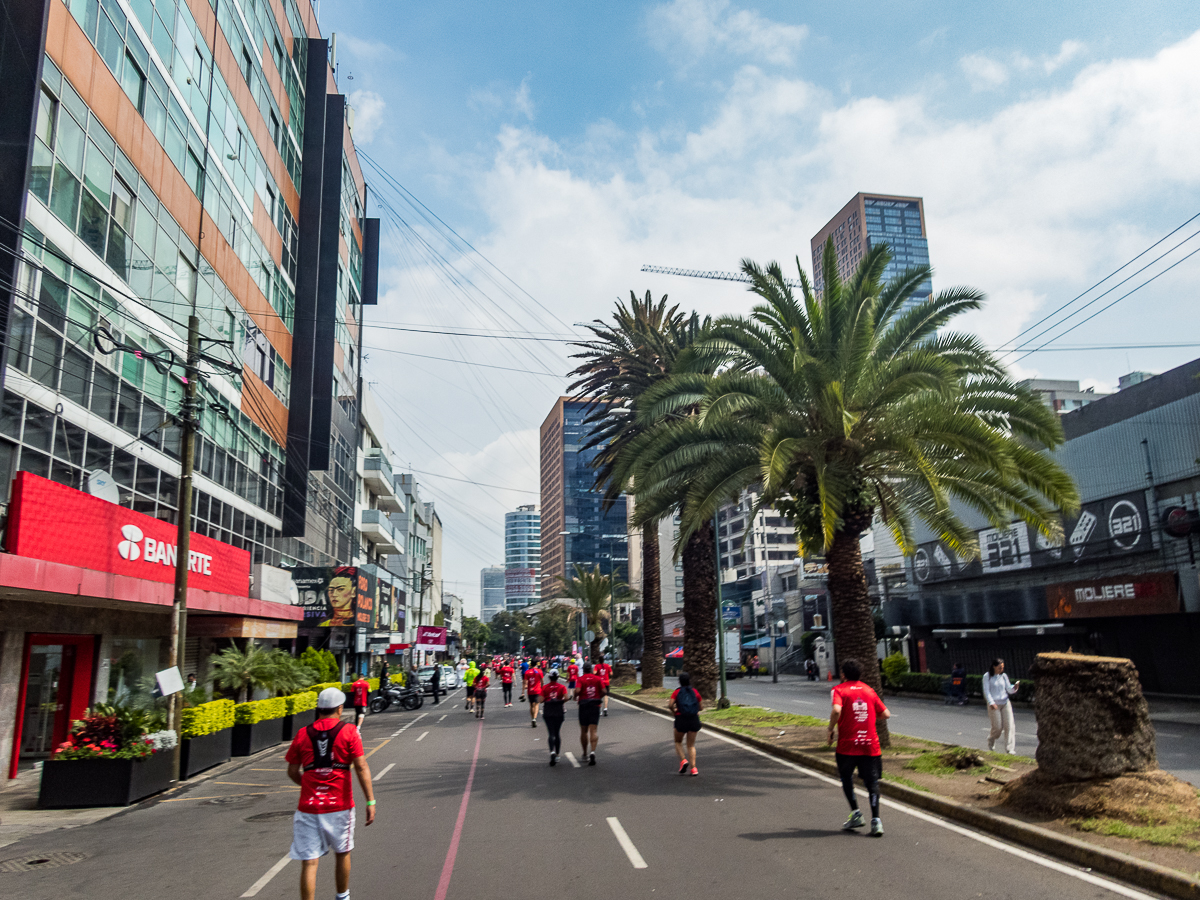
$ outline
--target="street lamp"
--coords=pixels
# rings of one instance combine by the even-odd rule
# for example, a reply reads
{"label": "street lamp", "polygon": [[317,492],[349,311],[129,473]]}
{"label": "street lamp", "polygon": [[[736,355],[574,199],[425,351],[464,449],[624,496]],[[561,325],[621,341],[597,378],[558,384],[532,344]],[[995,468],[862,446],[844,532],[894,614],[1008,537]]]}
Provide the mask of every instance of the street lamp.
{"label": "street lamp", "polygon": [[778,635],[786,626],[786,620],[780,620],[773,622],[774,632],[772,638],[772,679],[773,683],[778,683],[778,674],[776,661],[777,659],[777,643]]}

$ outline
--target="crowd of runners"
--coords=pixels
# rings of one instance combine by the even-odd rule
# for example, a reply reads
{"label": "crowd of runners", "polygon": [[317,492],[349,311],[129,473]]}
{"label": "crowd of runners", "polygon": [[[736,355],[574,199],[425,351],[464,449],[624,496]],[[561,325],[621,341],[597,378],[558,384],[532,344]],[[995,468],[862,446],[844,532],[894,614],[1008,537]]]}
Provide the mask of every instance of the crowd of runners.
{"label": "crowd of runners", "polygon": [[[347,696],[335,687],[320,692],[315,723],[299,730],[286,756],[289,777],[301,787],[290,858],[301,861],[301,898],[307,900],[314,898],[318,858],[332,850],[336,856],[336,900],[349,900],[350,853],[354,844],[354,796],[351,775],[355,776],[366,799],[366,826],[374,821],[376,800],[359,730],[366,712],[366,680],[358,679],[351,698],[358,709],[355,723],[341,721]],[[581,749],[589,767],[597,764],[599,718],[606,716],[613,669],[606,661],[594,665],[576,658],[520,658],[500,655],[479,665],[472,659],[461,674],[466,687],[466,710],[482,720],[492,682],[498,683],[504,708],[512,707],[514,684],[519,688],[518,702],[528,702],[531,727],[537,728],[539,713],[548,732],[549,766],[555,766],[562,751],[561,731],[568,702],[577,702]],[[842,827],[849,832],[868,825],[857,803],[853,781],[856,770],[866,787],[871,814],[869,834],[879,838],[883,833],[879,810],[879,784],[882,758],[876,723],[891,714],[872,688],[862,681],[858,662],[848,659],[840,665],[843,679],[832,691],[828,743],[836,742],[835,759],[851,814]],[[667,704],[674,718],[674,748],[680,764],[678,775],[698,776],[695,737],[700,730],[703,701],[686,672],[679,675],[679,684]]]}

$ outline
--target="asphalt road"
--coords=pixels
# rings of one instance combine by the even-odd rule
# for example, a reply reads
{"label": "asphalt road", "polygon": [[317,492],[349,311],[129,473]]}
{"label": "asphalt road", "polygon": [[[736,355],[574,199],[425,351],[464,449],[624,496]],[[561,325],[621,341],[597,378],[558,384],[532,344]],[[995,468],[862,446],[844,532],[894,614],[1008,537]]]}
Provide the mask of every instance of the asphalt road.
{"label": "asphalt road", "polygon": [[[370,716],[363,730],[378,799],[378,818],[371,828],[358,827],[351,896],[439,900],[480,897],[693,898],[882,896],[950,900],[972,897],[1068,900],[1149,895],[885,800],[883,839],[840,832],[848,810],[839,788],[828,780],[706,732],[698,740],[700,778],[678,777],[666,718],[612,702],[611,716],[602,720],[598,766],[547,765],[545,730],[530,728],[527,709],[494,707],[482,724],[463,711],[460,695],[440,707]],[[285,861],[296,794],[278,751],[183,792],[94,825],[44,834],[5,848],[4,859],[66,851],[87,855],[76,864],[0,875],[0,895],[29,900],[60,900],[64,897],[117,897],[121,900],[160,900],[164,897],[233,898],[253,896],[267,900],[297,897],[298,864]],[[318,897],[333,896],[331,858],[320,865]],[[564,731],[564,749],[582,757],[570,716]]]}
{"label": "asphalt road", "polygon": [[[986,710],[981,700],[974,699],[965,707],[947,705],[940,699],[889,697],[884,699],[894,715],[889,726],[898,733],[986,750],[989,728]],[[800,676],[782,676],[779,683],[773,683],[768,675],[754,679],[740,678],[727,681],[730,699],[736,703],[826,718],[829,713],[829,691],[832,685],[827,682],[811,682]],[[1153,699],[1149,702],[1157,736],[1158,759],[1160,767],[1193,784],[1200,785],[1200,726],[1197,714]],[[1033,709],[1013,708],[1017,734],[1017,754],[1033,757],[1037,747],[1037,725]]]}

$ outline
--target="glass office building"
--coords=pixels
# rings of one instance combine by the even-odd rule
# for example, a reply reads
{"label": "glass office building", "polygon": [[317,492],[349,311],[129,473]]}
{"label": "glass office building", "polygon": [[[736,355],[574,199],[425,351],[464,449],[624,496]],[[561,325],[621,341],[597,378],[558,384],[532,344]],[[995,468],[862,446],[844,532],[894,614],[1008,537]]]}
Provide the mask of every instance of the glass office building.
{"label": "glass office building", "polygon": [[540,600],[541,536],[541,517],[535,505],[524,505],[505,515],[505,605],[508,610],[516,611]]}

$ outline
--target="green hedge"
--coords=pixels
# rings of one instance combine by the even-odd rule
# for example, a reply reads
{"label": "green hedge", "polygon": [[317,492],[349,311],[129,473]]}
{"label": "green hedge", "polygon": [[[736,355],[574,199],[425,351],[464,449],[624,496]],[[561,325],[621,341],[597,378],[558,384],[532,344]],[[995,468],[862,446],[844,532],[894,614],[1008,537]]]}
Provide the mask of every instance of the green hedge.
{"label": "green hedge", "polygon": [[[935,694],[944,694],[948,691],[949,675],[933,673],[918,673],[910,672],[900,677],[897,689],[904,692]],[[1012,698],[1017,701],[1028,702],[1033,701],[1035,684],[1032,679],[1022,679],[1017,692]],[[966,676],[967,692],[969,697],[982,698],[982,675],[969,674]]]}
{"label": "green hedge", "polygon": [[181,739],[191,739],[230,728],[235,724],[235,703],[231,700],[217,700],[211,702],[183,709],[181,713]]}
{"label": "green hedge", "polygon": [[341,682],[324,682],[312,685],[306,690],[313,692],[319,693],[325,689],[330,688],[336,688],[340,690],[344,687]]}
{"label": "green hedge", "polygon": [[285,702],[287,713],[289,715],[305,712],[316,708],[318,696],[317,692],[310,691],[282,697]]}
{"label": "green hedge", "polygon": [[259,722],[281,718],[288,714],[287,697],[277,697],[237,704],[235,708],[235,723],[240,724],[254,724]]}

